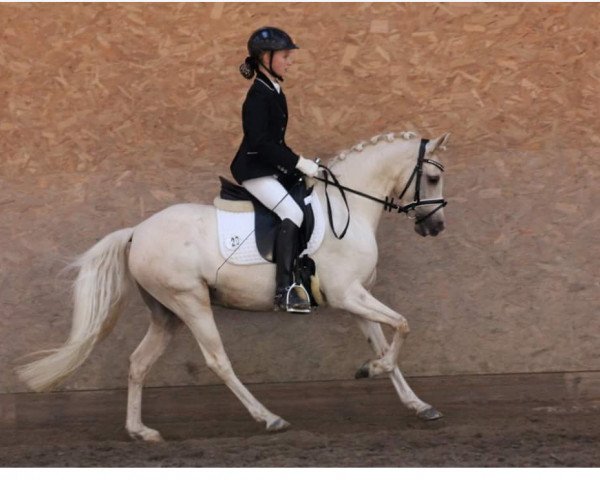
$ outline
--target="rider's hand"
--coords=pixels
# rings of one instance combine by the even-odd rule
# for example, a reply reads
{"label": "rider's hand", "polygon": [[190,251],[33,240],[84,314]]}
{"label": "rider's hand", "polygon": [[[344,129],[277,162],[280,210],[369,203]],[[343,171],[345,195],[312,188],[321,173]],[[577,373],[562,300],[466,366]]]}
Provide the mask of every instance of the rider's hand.
{"label": "rider's hand", "polygon": [[314,177],[317,174],[319,166],[315,161],[300,156],[296,168],[304,174],[310,177]]}

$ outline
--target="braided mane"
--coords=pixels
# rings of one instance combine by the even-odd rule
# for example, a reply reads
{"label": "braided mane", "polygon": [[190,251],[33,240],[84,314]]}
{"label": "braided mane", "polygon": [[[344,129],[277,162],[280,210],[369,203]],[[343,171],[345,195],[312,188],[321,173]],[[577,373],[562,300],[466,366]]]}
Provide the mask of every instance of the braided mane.
{"label": "braided mane", "polygon": [[365,147],[377,145],[385,140],[386,141],[391,143],[398,139],[407,140],[417,138],[418,136],[415,132],[407,131],[396,133],[393,132],[385,133],[373,136],[369,141],[361,141],[349,149],[340,152],[329,162],[329,166],[332,166],[336,163],[345,160],[348,155],[353,152],[362,152]]}

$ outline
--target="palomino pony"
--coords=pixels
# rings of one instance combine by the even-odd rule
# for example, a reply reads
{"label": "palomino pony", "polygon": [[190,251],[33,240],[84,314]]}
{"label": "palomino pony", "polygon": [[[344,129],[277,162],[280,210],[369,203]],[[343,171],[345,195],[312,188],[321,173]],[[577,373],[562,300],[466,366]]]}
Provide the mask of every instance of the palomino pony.
{"label": "palomino pony", "polygon": [[[256,421],[264,422],[268,431],[284,430],[290,424],[263,406],[238,379],[227,356],[213,317],[211,303],[239,309],[263,311],[271,310],[275,285],[274,264],[227,265],[216,275],[225,260],[218,248],[216,208],[208,205],[179,204],[160,211],[138,225],[110,233],[73,263],[80,269],[74,285],[74,310],[70,335],[65,344],[39,360],[19,368],[19,375],[33,390],[40,391],[53,387],[83,363],[99,340],[109,333],[121,312],[130,287],[137,285],[151,312],[150,328],[130,359],[126,428],[131,438],[160,442],[160,433],[142,424],[141,410],[143,382],[151,367],[162,354],[179,326],[185,323],[196,339],[208,365],[236,395]],[[378,255],[376,232],[383,210],[380,203],[414,215],[416,232],[423,236],[436,235],[444,229],[442,186],[443,167],[438,157],[448,138],[448,133],[431,141],[421,140],[415,133],[380,135],[339,155],[329,163],[330,172],[347,188],[348,212],[339,189],[329,187],[333,225],[344,226],[350,214],[346,235],[339,239],[327,228],[322,244],[313,257],[318,267],[321,291],[330,306],[357,314],[360,327],[378,358],[363,364],[356,378],[388,374],[403,404],[425,420],[441,418],[441,413],[417,397],[405,380],[397,364],[400,348],[410,329],[406,319],[374,298],[369,291],[375,280]],[[324,183],[318,182],[314,189],[322,203],[326,200]],[[389,345],[380,325],[388,325],[395,332]],[[399,204],[390,203],[391,194],[400,194]]]}

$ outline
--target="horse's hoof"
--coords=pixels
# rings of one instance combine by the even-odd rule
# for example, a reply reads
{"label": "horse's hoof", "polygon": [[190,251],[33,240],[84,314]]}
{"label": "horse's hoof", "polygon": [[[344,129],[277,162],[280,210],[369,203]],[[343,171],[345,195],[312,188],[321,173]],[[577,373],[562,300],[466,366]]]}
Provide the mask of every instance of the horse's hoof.
{"label": "horse's hoof", "polygon": [[370,376],[369,362],[367,362],[361,366],[357,371],[355,374],[355,379],[369,378]]}
{"label": "horse's hoof", "polygon": [[279,432],[287,430],[291,425],[290,424],[290,423],[279,417],[267,425],[267,431],[272,432]]}
{"label": "horse's hoof", "polygon": [[439,419],[443,417],[443,414],[434,408],[430,407],[418,413],[417,412],[417,417],[422,420],[425,421],[431,421]]}
{"label": "horse's hoof", "polygon": [[158,431],[149,428],[145,428],[139,431],[131,432],[133,431],[128,432],[130,436],[133,440],[139,441],[143,441],[153,443],[157,443],[164,442],[163,438]]}

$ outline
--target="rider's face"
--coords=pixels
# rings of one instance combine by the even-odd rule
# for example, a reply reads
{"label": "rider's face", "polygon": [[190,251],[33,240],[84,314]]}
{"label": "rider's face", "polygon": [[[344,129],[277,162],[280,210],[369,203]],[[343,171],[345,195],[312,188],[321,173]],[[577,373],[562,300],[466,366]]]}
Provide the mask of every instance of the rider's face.
{"label": "rider's face", "polygon": [[[278,75],[283,78],[287,72],[288,68],[293,64],[293,58],[294,50],[280,50],[273,52],[272,70]],[[270,57],[270,53],[266,52],[265,56],[263,57],[263,61],[266,66],[269,66]]]}

